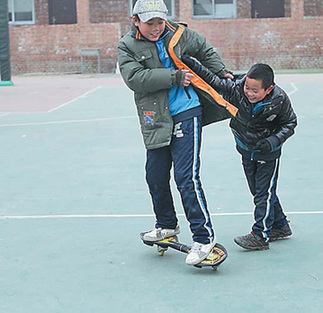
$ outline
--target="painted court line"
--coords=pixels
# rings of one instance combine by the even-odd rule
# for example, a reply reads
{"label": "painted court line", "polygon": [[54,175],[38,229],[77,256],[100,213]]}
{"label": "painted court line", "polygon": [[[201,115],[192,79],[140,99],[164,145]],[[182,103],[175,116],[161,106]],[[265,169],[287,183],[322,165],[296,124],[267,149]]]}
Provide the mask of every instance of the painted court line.
{"label": "painted court line", "polygon": [[[82,215],[41,215],[19,216],[0,216],[0,220],[14,219],[18,220],[19,219],[64,219],[85,218],[139,218],[154,217],[154,214],[129,214],[131,215],[125,214],[95,214],[89,215],[86,214]],[[253,212],[239,212],[235,213],[212,213],[211,216],[236,216],[253,215]],[[299,212],[284,212],[288,215],[312,215],[323,214],[323,211],[303,211]],[[179,217],[184,217],[184,214],[178,214]]]}
{"label": "painted court line", "polygon": [[11,112],[8,112],[0,114],[0,118],[6,116],[7,116],[11,114]]}
{"label": "painted court line", "polygon": [[89,94],[101,88],[102,88],[102,86],[98,86],[93,89],[73,99],[58,106],[48,111],[48,113],[50,113],[59,109],[77,100],[85,97]]}
{"label": "painted court line", "polygon": [[291,92],[287,93],[288,95],[289,96],[297,92],[298,90],[297,86],[292,82],[291,83],[291,84],[293,88],[293,90]]}
{"label": "painted court line", "polygon": [[22,123],[4,124],[0,124],[0,127],[6,127],[25,126],[32,126],[43,125],[60,124],[64,124],[81,123],[94,122],[101,121],[105,121],[118,120],[135,118],[137,116],[126,116],[122,117],[115,117],[90,119],[70,120],[55,121],[47,122],[42,122]]}
{"label": "painted court line", "polygon": [[[92,119],[68,120],[55,121],[47,122],[42,122],[22,123],[4,124],[0,124],[0,127],[6,127],[27,126],[47,125],[79,123],[95,122],[99,121],[118,120],[137,118],[137,116],[125,116],[123,117],[102,118]],[[76,98],[48,111],[47,113],[49,113],[61,108],[77,100],[85,97],[89,94],[101,88],[103,86],[99,86],[87,92]],[[289,96],[293,94],[298,91],[298,89],[296,85],[292,82],[291,83],[293,89],[291,92],[287,93]],[[11,114],[9,111],[8,113],[6,113],[0,114],[0,118],[1,117]]]}

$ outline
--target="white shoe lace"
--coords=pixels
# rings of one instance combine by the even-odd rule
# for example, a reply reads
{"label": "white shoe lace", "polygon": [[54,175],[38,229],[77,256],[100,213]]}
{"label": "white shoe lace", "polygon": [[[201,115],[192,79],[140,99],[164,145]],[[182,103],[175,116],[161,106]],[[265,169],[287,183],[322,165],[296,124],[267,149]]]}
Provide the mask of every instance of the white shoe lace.
{"label": "white shoe lace", "polygon": [[161,230],[163,229],[159,228],[155,228],[157,229],[152,230],[150,233],[151,236],[159,238],[157,237],[161,237]]}
{"label": "white shoe lace", "polygon": [[202,245],[201,243],[195,242],[194,242],[192,247],[191,249],[191,253],[196,253],[198,254],[201,249]]}

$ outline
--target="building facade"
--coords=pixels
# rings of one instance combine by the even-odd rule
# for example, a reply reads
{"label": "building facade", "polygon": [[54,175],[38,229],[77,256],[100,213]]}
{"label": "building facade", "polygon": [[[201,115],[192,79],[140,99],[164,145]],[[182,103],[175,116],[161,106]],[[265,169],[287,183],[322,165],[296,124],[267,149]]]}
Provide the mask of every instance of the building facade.
{"label": "building facade", "polygon": [[[323,69],[323,0],[317,0],[164,0],[168,7],[170,20],[187,22],[189,27],[204,35],[217,50],[230,70],[243,70],[248,68],[255,62],[267,62],[275,69]],[[120,38],[129,30],[132,7],[136,0],[8,0],[9,14],[11,61],[12,74],[47,72],[52,73],[68,73],[91,72],[112,73],[116,70],[117,44]]]}

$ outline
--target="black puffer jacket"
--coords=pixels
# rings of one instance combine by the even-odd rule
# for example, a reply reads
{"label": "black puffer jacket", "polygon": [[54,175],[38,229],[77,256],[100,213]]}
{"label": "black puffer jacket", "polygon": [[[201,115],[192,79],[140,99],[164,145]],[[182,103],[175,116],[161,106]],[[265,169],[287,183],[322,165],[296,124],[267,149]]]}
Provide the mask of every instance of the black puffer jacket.
{"label": "black puffer jacket", "polygon": [[[256,113],[253,112],[254,104],[250,103],[245,95],[243,90],[246,77],[245,75],[234,81],[230,79],[221,79],[199,63],[187,57],[183,56],[183,61],[198,75],[225,98],[229,102],[238,108],[238,112],[235,118],[231,118],[230,125],[237,144],[237,150],[243,155],[251,159],[260,160],[271,160],[279,157],[281,153],[281,146],[286,140],[294,134],[294,130],[297,125],[297,118],[287,94],[279,87],[275,85],[273,91],[262,100],[263,104]],[[262,153],[254,147],[261,139],[268,139],[272,150],[268,153]]]}

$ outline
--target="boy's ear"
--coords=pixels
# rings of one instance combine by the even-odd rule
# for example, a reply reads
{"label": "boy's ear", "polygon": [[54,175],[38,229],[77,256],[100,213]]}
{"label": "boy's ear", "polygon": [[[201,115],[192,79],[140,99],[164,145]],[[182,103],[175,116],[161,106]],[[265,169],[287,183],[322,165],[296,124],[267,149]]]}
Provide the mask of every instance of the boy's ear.
{"label": "boy's ear", "polygon": [[138,26],[138,19],[134,16],[132,16],[131,19],[135,25],[136,26]]}
{"label": "boy's ear", "polygon": [[268,87],[265,92],[267,96],[269,93],[271,93],[271,92],[274,88],[274,86],[272,85]]}

